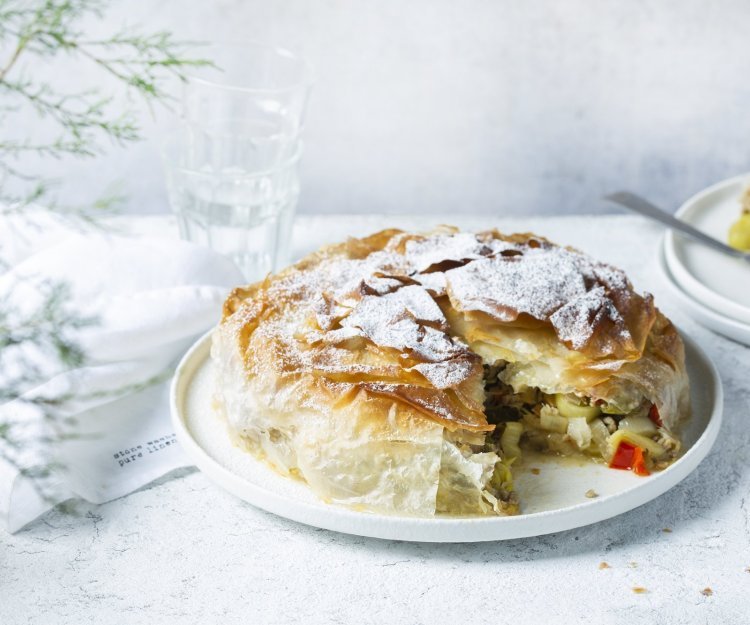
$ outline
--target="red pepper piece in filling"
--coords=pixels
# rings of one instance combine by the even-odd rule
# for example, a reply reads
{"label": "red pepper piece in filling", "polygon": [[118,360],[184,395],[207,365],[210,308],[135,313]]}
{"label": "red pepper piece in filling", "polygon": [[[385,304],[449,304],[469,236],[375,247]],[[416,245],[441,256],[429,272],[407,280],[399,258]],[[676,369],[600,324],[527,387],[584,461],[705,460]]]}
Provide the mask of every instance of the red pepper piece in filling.
{"label": "red pepper piece in filling", "polygon": [[663,427],[663,423],[656,405],[652,404],[648,415],[649,419],[658,427]]}
{"label": "red pepper piece in filling", "polygon": [[632,469],[635,474],[641,476],[646,476],[651,475],[645,464],[643,449],[640,447],[636,446],[633,456],[633,464]]}
{"label": "red pepper piece in filling", "polygon": [[621,441],[609,465],[612,468],[626,470],[633,470],[634,473],[640,476],[646,476],[650,474],[645,464],[643,449],[626,441]]}

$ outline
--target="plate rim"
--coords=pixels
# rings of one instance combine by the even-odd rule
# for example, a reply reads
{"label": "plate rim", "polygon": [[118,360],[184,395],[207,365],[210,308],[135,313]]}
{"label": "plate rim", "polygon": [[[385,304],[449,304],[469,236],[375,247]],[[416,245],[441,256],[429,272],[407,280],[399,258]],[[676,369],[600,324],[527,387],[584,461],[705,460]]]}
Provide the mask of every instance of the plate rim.
{"label": "plate rim", "polygon": [[[723,308],[728,311],[732,311],[731,318],[742,323],[750,323],[750,307],[739,304],[710,288],[692,275],[680,261],[677,252],[677,239],[675,233],[671,230],[667,230],[664,239],[664,253],[667,266],[671,272],[676,283],[682,287],[686,294],[692,293],[694,297],[700,297],[707,300],[705,306],[717,313],[724,316],[719,308]],[[741,184],[746,185],[750,183],[750,172],[720,181],[709,186],[696,193],[685,201],[675,212],[675,217],[681,218],[692,209],[695,204],[735,184]]]}
{"label": "plate rim", "polygon": [[209,357],[213,328],[197,340],[185,354],[177,367],[170,386],[170,404],[171,420],[178,440],[188,456],[205,475],[220,487],[255,507],[302,524],[342,533],[373,538],[414,542],[462,543],[507,540],[548,534],[578,528],[611,518],[650,502],[684,480],[710,452],[720,431],[723,415],[723,388],[716,366],[701,347],[690,337],[680,332],[685,345],[709,372],[714,401],[705,429],[686,453],[666,469],[620,492],[562,508],[514,516],[426,517],[395,516],[350,510],[345,507],[300,501],[254,484],[231,471],[209,455],[196,441],[189,430],[180,409],[180,404],[188,382],[203,360]]}
{"label": "plate rim", "polygon": [[[673,277],[667,264],[665,247],[666,243],[666,234],[661,240],[658,251],[658,265],[663,279],[667,282],[669,290],[676,299],[694,314],[688,313],[696,321],[708,329],[740,343],[750,346],[750,324],[725,316],[695,299],[683,290]],[[728,333],[734,331],[746,335],[746,339],[740,339]]]}

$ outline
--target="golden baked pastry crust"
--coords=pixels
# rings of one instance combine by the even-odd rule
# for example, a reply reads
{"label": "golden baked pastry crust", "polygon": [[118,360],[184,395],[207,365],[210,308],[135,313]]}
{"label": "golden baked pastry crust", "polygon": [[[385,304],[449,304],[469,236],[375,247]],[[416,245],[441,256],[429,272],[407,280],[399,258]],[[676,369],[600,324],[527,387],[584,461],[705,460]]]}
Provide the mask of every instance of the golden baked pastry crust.
{"label": "golden baked pastry crust", "polygon": [[[665,427],[671,430],[689,410],[683,344],[671,323],[655,307],[651,295],[639,296],[621,271],[530,233],[506,235],[494,230],[473,234],[446,227],[427,235],[390,230],[325,247],[260,283],[234,290],[227,300],[212,352],[220,367],[217,397],[234,433],[279,470],[303,476],[322,497],[382,510],[424,514],[430,502],[405,503],[386,490],[400,489],[394,464],[416,462],[412,469],[441,482],[440,462],[446,463],[445,437],[462,449],[480,453],[482,437],[496,428],[484,411],[486,366],[504,362],[503,382],[520,392],[531,386],[546,394],[576,394],[626,413],[647,401],[656,406]],[[358,483],[341,488],[343,464],[334,477],[319,450],[333,449],[338,441],[382,442],[370,469],[388,466],[389,482],[367,490]],[[483,513],[509,511],[489,496],[471,492],[450,511]],[[397,441],[409,434],[411,452],[399,457]],[[431,483],[422,484],[421,498],[434,496]],[[325,445],[312,430],[312,424],[326,432]],[[368,493],[380,489],[381,500],[372,505]],[[299,460],[301,448],[316,457]],[[493,458],[482,458],[485,473]],[[271,417],[255,421],[262,411]]]}

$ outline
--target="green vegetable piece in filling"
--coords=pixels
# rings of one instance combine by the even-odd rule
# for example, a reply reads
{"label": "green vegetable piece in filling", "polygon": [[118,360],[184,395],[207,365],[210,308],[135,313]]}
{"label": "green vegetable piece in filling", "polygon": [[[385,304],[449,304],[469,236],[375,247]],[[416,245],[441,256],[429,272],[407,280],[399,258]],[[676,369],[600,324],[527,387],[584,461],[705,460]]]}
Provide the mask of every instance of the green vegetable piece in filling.
{"label": "green vegetable piece in filling", "polygon": [[583,400],[571,394],[555,394],[555,404],[559,412],[563,417],[570,418],[582,417],[589,421],[599,416],[602,412],[599,406],[593,405],[585,404]]}
{"label": "green vegetable piece in filling", "polygon": [[505,426],[504,430],[501,436],[500,444],[504,455],[507,458],[517,458],[521,456],[521,451],[519,446],[520,438],[523,432],[523,425],[518,422],[508,422]]}

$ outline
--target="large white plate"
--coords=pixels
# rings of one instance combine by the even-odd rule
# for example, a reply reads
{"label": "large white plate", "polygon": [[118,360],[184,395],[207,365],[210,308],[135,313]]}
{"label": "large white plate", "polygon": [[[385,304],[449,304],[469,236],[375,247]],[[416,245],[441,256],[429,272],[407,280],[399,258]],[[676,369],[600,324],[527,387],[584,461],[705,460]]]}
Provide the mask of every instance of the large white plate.
{"label": "large white plate", "polygon": [[[720,314],[745,323],[750,323],[750,263],[728,256],[685,238],[669,230],[665,240],[664,251],[667,265],[675,281],[685,293]],[[740,197],[750,181],[750,173],[717,183],[692,197],[677,210],[676,216],[721,241],[726,241],[729,227],[740,215]]]}
{"label": "large white plate", "polygon": [[659,252],[659,266],[663,276],[672,294],[676,298],[683,309],[699,323],[716,332],[741,343],[750,346],[750,325],[720,314],[691,297],[677,284],[667,266],[664,251],[666,240],[663,240]]}
{"label": "large white plate", "polygon": [[[716,438],[720,427],[723,401],[721,384],[714,365],[697,345],[686,338],[688,372],[692,381],[693,416],[682,433],[686,452],[666,470],[643,477],[591,463],[539,456],[526,461],[525,466],[516,468],[517,483],[524,514],[512,517],[446,517],[420,518],[366,513],[320,502],[303,483],[280,476],[263,463],[232,445],[225,426],[212,409],[212,365],[209,358],[210,334],[200,339],[185,356],[177,369],[171,390],[172,418],[178,440],[197,466],[218,485],[255,506],[295,521],[339,532],[378,538],[425,542],[470,542],[508,539],[546,534],[582,526],[615,516],[654,499],[684,479],[708,453]],[[593,488],[600,497],[587,500],[585,492]],[[540,469],[538,476],[527,470],[533,466]]]}

